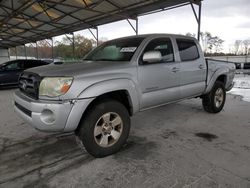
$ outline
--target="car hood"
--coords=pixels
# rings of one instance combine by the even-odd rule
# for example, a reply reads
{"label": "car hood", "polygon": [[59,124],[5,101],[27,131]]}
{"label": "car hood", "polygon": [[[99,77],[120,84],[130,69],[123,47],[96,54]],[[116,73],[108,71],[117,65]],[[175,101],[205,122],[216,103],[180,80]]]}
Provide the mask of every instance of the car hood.
{"label": "car hood", "polygon": [[54,65],[50,65],[33,68],[26,70],[28,72],[32,72],[37,74],[43,77],[56,76],[75,76],[73,77],[81,76],[84,74],[88,74],[102,72],[102,73],[107,72],[112,72],[112,70],[115,70],[120,69],[125,66],[126,68],[129,64],[129,62],[117,62],[111,61],[113,62],[107,61],[83,61],[85,62],[68,64]]}

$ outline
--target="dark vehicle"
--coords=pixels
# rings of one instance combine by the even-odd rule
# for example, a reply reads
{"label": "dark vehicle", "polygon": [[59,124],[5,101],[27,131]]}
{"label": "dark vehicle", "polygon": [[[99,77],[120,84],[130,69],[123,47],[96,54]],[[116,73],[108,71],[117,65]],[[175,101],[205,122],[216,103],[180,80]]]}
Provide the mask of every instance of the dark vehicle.
{"label": "dark vehicle", "polygon": [[0,64],[0,86],[7,86],[18,85],[18,83],[19,75],[26,69],[46,65],[50,64],[49,63],[39,60],[28,60],[24,59],[26,60],[16,60],[5,62],[7,63]]}
{"label": "dark vehicle", "polygon": [[241,63],[235,63],[236,70],[237,69],[241,69]]}
{"label": "dark vehicle", "polygon": [[244,63],[244,69],[250,69],[250,63]]}

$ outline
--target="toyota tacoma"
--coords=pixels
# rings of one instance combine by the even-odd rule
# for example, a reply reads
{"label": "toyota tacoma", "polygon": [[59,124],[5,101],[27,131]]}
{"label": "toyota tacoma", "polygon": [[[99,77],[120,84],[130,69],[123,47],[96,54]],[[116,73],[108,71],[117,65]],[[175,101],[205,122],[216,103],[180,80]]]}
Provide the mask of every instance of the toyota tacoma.
{"label": "toyota tacoma", "polygon": [[130,129],[130,117],[138,112],[185,99],[197,97],[201,98],[204,110],[210,113],[217,113],[222,110],[226,99],[226,92],[232,88],[235,69],[235,64],[227,63],[204,58],[204,55],[198,41],[194,38],[180,35],[158,34],[150,34],[126,37],[105,42],[90,52],[81,63],[43,66],[26,70],[22,73],[19,79],[19,90],[14,93],[14,107],[16,112],[27,122],[38,130],[50,132],[73,132],[91,155],[98,157],[103,157],[117,152],[125,143],[128,137]]}

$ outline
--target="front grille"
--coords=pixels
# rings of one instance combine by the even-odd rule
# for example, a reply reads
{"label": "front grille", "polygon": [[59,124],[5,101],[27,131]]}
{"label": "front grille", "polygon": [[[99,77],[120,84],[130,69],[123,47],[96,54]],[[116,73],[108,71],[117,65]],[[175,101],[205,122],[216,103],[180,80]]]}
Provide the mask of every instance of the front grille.
{"label": "front grille", "polygon": [[29,110],[25,108],[16,102],[15,101],[15,106],[24,113],[30,117],[32,116],[32,112]]}
{"label": "front grille", "polygon": [[39,93],[39,87],[41,79],[41,77],[37,74],[28,72],[24,72],[20,75],[19,80],[19,88],[21,92],[30,97],[34,99],[38,99]]}

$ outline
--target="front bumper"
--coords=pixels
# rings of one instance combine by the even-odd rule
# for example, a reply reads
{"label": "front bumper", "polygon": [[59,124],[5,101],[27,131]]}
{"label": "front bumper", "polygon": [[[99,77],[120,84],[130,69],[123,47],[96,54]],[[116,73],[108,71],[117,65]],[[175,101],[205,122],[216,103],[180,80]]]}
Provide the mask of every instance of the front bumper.
{"label": "front bumper", "polygon": [[57,101],[50,101],[34,100],[26,96],[19,91],[16,91],[14,95],[14,108],[18,115],[28,123],[37,129],[42,131],[51,132],[69,132],[74,131],[77,127],[83,114],[89,103],[93,100],[92,98],[86,99],[77,100]]}

